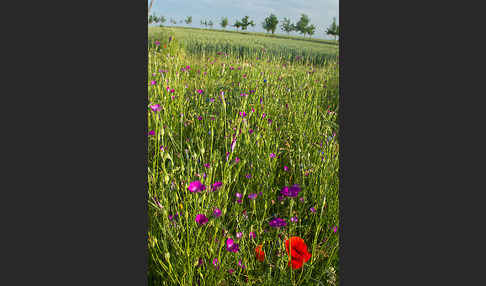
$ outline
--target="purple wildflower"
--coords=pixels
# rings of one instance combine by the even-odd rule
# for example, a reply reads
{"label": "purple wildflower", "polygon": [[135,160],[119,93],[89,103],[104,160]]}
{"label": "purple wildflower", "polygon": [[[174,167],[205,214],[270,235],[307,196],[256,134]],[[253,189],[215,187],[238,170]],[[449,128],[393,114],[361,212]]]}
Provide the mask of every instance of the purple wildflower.
{"label": "purple wildflower", "polygon": [[237,198],[240,199],[242,198],[242,194],[237,192],[236,195]]}
{"label": "purple wildflower", "polygon": [[222,212],[220,209],[216,208],[215,208],[213,212],[213,215],[216,217],[220,217]]}
{"label": "purple wildflower", "polygon": [[274,158],[277,156],[273,153],[270,153],[270,158]]}
{"label": "purple wildflower", "polygon": [[153,79],[151,82],[151,85],[155,85],[156,83],[155,79],[154,81]]}
{"label": "purple wildflower", "polygon": [[204,118],[201,116],[199,116],[198,119],[200,121]]}
{"label": "purple wildflower", "polygon": [[236,253],[237,252],[239,251],[239,245],[236,243],[235,243],[233,239],[229,238],[226,241],[227,251]]}
{"label": "purple wildflower", "polygon": [[255,232],[250,232],[249,234],[250,238],[251,238],[255,239],[256,237],[256,236]]}
{"label": "purple wildflower", "polygon": [[251,134],[255,131],[252,129],[251,129],[249,130],[249,134]]}
{"label": "purple wildflower", "polygon": [[218,269],[219,269],[219,263],[217,258],[214,258],[212,263],[213,263],[214,266]]}
{"label": "purple wildflower", "polygon": [[241,117],[245,117],[246,115],[247,114],[243,111],[244,112],[239,112],[239,114]]}
{"label": "purple wildflower", "polygon": [[338,229],[337,226],[334,226],[333,228],[333,232],[336,233]]}
{"label": "purple wildflower", "polygon": [[237,164],[240,160],[237,156],[235,159],[235,164]]}
{"label": "purple wildflower", "polygon": [[248,179],[250,179],[251,178],[251,174],[247,174],[245,177]]}
{"label": "purple wildflower", "polygon": [[158,104],[153,104],[155,105],[150,105],[150,109],[155,112],[157,112],[161,110],[161,106]]}
{"label": "purple wildflower", "polygon": [[210,164],[208,163],[207,163],[203,165],[205,166],[203,167],[210,168]]}
{"label": "purple wildflower", "polygon": [[313,207],[312,208],[311,206],[310,211],[314,213],[316,212],[316,209]]}
{"label": "purple wildflower", "polygon": [[222,186],[222,182],[216,181],[218,182],[215,182],[212,186],[213,191],[214,191],[221,187]]}
{"label": "purple wildflower", "polygon": [[265,118],[266,117],[266,113],[263,113],[262,116],[262,118]]}
{"label": "purple wildflower", "polygon": [[196,217],[195,221],[200,225],[203,225],[207,223],[208,221],[207,217],[203,214],[198,214]]}
{"label": "purple wildflower", "polygon": [[285,166],[283,167],[284,171],[288,171],[289,170],[288,166]]}
{"label": "purple wildflower", "polygon": [[289,187],[285,186],[281,191],[281,194],[288,197],[297,197],[299,193],[301,190],[299,186],[300,185],[295,184],[295,185]]}
{"label": "purple wildflower", "polygon": [[151,136],[155,135],[155,131],[153,130],[151,130],[151,132],[150,130],[148,134]]}
{"label": "purple wildflower", "polygon": [[293,222],[298,222],[298,218],[295,216],[290,219],[292,223]]}
{"label": "purple wildflower", "polygon": [[202,94],[203,92],[203,90],[202,89],[198,89],[197,92],[197,93]]}
{"label": "purple wildflower", "polygon": [[160,45],[160,41],[158,40],[156,40],[155,43],[155,45],[158,45],[156,46]]}
{"label": "purple wildflower", "polygon": [[269,222],[269,224],[271,227],[281,227],[286,226],[286,223],[284,219],[278,218],[276,218]]}
{"label": "purple wildflower", "polygon": [[238,264],[242,269],[245,269],[245,265],[243,265],[241,259],[240,261],[239,259]]}
{"label": "purple wildflower", "polygon": [[241,204],[242,202],[241,198],[240,200],[239,198],[237,201],[238,204]]}
{"label": "purple wildflower", "polygon": [[242,232],[238,232],[236,235],[237,239],[240,239],[243,235],[243,233]]}
{"label": "purple wildflower", "polygon": [[252,200],[257,198],[258,194],[254,193],[250,194],[248,196],[249,199],[253,199]]}
{"label": "purple wildflower", "polygon": [[205,190],[206,187],[199,181],[194,181],[193,183],[192,181],[188,187],[188,190],[191,192],[199,192]]}
{"label": "purple wildflower", "polygon": [[234,269],[230,269],[227,271],[231,274],[233,274],[235,270]]}

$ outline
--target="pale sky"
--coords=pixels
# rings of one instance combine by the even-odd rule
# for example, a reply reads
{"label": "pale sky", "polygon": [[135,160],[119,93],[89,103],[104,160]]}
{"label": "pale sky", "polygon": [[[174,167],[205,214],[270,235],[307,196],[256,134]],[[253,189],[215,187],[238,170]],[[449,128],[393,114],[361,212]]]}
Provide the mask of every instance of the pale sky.
{"label": "pale sky", "polygon": [[[247,15],[254,21],[255,27],[248,27],[248,31],[265,32],[261,24],[265,18],[272,13],[276,15],[279,20],[275,33],[287,34],[280,29],[280,25],[284,17],[290,18],[291,22],[295,23],[299,20],[302,13],[308,15],[310,19],[310,23],[317,26],[315,34],[311,37],[317,38],[332,39],[324,33],[332,22],[333,17],[336,17],[336,21],[339,25],[339,0],[234,0],[155,0],[150,13],[160,16],[164,16],[168,20],[163,24],[167,26],[173,26],[169,22],[170,17],[174,19],[179,23],[175,26],[188,26],[202,28],[200,21],[205,19],[212,20],[214,24],[212,29],[222,29],[219,24],[223,16],[228,17],[230,26],[237,20],[242,18]],[[178,22],[183,20],[188,16],[192,16],[192,25]],[[226,30],[236,30],[232,27],[226,27]],[[298,35],[298,33],[292,32],[291,35]]]}

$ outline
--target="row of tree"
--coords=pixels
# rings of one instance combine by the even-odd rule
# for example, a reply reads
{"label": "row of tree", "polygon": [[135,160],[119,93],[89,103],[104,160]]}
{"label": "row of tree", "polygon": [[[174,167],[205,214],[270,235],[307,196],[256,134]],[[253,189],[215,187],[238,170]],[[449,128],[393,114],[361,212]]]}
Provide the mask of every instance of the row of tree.
{"label": "row of tree", "polygon": [[[299,21],[294,24],[289,18],[283,18],[280,29],[288,34],[293,31],[301,34],[305,37],[306,34],[311,37],[315,32],[317,28],[314,24],[310,24],[310,18],[305,14],[301,14]],[[262,24],[263,29],[274,34],[279,22],[278,17],[273,14],[265,18]],[[237,20],[232,26],[237,29],[247,30],[248,25],[254,27],[255,23],[249,19],[249,16],[244,16],[241,20]],[[334,18],[330,26],[326,29],[325,33],[335,38],[339,36],[339,25],[336,24],[336,18]],[[167,19],[163,16],[158,17],[155,15],[149,15],[149,24],[158,23],[163,24]],[[229,24],[228,17],[222,17],[220,25],[224,30]],[[214,23],[210,20],[201,20],[201,25],[212,28]],[[189,16],[184,20],[187,25],[192,23],[192,16]],[[171,18],[170,21],[171,24],[177,24],[177,21]],[[183,23],[181,19],[179,23]]]}

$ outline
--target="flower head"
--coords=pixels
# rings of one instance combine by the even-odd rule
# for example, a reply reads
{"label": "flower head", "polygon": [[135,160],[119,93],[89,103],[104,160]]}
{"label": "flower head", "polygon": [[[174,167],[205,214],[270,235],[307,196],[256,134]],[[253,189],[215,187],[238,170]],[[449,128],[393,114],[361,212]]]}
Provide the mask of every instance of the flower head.
{"label": "flower head", "polygon": [[227,251],[235,253],[239,251],[239,245],[236,243],[235,243],[233,239],[229,238],[226,241]]}
{"label": "flower head", "polygon": [[288,265],[292,267],[292,269],[298,269],[302,267],[303,263],[307,262],[311,258],[311,254],[307,251],[307,246],[302,238],[298,237],[292,237],[285,241],[285,245],[287,253],[290,257]]}
{"label": "flower head", "polygon": [[255,239],[256,237],[256,236],[255,232],[250,232],[249,234],[250,238],[251,238]]}
{"label": "flower head", "polygon": [[242,194],[237,192],[236,195],[237,198],[240,199],[242,198]]}
{"label": "flower head", "polygon": [[160,105],[158,104],[153,104],[155,105],[150,105],[150,109],[155,112],[157,112],[161,110],[162,109]]}
{"label": "flower head", "polygon": [[310,211],[314,213],[316,212],[316,209],[313,207],[312,208],[311,206]]}
{"label": "flower head", "polygon": [[189,184],[188,189],[191,192],[199,192],[205,190],[206,187],[199,181],[194,181]]}
{"label": "flower head", "polygon": [[283,167],[284,171],[288,171],[289,170],[288,166],[285,166]]}
{"label": "flower head", "polygon": [[236,235],[237,239],[240,239],[243,235],[243,233],[242,232],[238,232]]}
{"label": "flower head", "polygon": [[245,264],[244,266],[241,259],[240,261],[239,259],[238,264],[242,269],[245,269]]}
{"label": "flower head", "polygon": [[290,219],[292,223],[293,222],[298,222],[298,218],[295,216]]}
{"label": "flower head", "polygon": [[261,262],[263,262],[265,258],[265,254],[262,248],[263,245],[259,244],[261,245],[259,245],[255,248],[255,252],[257,260]]}
{"label": "flower head", "polygon": [[299,193],[301,190],[299,185],[295,184],[295,185],[289,187],[285,186],[281,191],[281,194],[288,197],[297,197]]}
{"label": "flower head", "polygon": [[207,223],[208,221],[207,217],[203,214],[198,214],[196,217],[195,221],[200,225],[203,225]]}
{"label": "flower head", "polygon": [[149,131],[148,135],[149,133],[149,136],[151,136],[155,135],[155,131],[154,130],[150,130],[152,131]]}
{"label": "flower head", "polygon": [[151,85],[155,85],[156,83],[155,79],[154,81],[153,79],[151,82]]}
{"label": "flower head", "polygon": [[286,226],[286,223],[284,219],[278,218],[276,218],[272,220],[269,223],[269,225],[272,227],[282,227]]}
{"label": "flower head", "polygon": [[277,156],[273,153],[270,153],[270,158],[274,158]]}
{"label": "flower head", "polygon": [[221,187],[222,186],[222,182],[218,181],[216,182],[212,185],[212,190],[214,191]]}
{"label": "flower head", "polygon": [[333,232],[336,233],[338,229],[337,226],[334,226],[333,228]]}
{"label": "flower head", "polygon": [[218,269],[219,269],[219,263],[217,258],[214,258],[212,262],[214,266]]}
{"label": "flower head", "polygon": [[258,194],[256,193],[251,193],[253,194],[249,194],[248,197],[249,199],[253,199],[252,200],[257,198]]}
{"label": "flower head", "polygon": [[213,214],[216,218],[217,217],[221,216],[222,212],[220,209],[216,208],[215,208],[213,212]]}

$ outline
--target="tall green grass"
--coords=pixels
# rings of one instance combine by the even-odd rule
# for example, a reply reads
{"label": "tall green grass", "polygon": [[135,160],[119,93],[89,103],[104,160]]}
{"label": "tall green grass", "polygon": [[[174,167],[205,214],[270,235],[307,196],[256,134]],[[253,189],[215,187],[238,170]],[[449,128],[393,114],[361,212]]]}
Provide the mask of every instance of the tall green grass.
{"label": "tall green grass", "polygon": [[[150,104],[159,104],[162,110],[155,112],[148,107],[148,128],[156,133],[148,136],[149,227],[148,232],[149,267],[149,285],[337,285],[339,281],[338,253],[339,245],[338,232],[333,232],[333,227],[339,227],[338,177],[339,153],[337,115],[339,111],[339,75],[337,61],[325,60],[314,67],[276,57],[257,60],[262,55],[247,49],[241,56],[232,49],[228,56],[215,54],[220,46],[197,48],[198,43],[177,36],[169,43],[168,34],[159,33],[149,44],[148,81],[148,96]],[[287,266],[288,258],[284,245],[285,237],[298,236],[304,239],[313,257],[301,269],[293,270]],[[281,189],[286,185],[300,184],[302,190],[298,198],[279,199]],[[206,190],[200,193],[190,193],[187,188],[189,183],[198,180],[207,185]],[[240,244],[240,252],[234,253],[226,251],[225,241],[229,236]],[[273,229],[268,223],[274,216],[287,220],[287,227]],[[254,248],[262,243],[266,256],[264,263],[255,260]],[[197,214],[205,214],[210,220],[201,227],[194,221]],[[214,192],[207,192],[215,181],[222,181],[222,187]],[[215,207],[222,210],[222,217],[215,218],[212,214]],[[261,196],[251,201],[247,195],[260,192]],[[242,204],[236,202],[235,193],[243,194]],[[216,257],[219,262],[219,270],[211,263]],[[236,141],[233,152],[230,144],[236,135]],[[177,212],[181,213],[177,219],[168,219]],[[236,239],[236,232],[243,232],[242,239]],[[296,223],[289,221],[294,215],[299,219]],[[256,239],[249,238],[249,232],[255,232]],[[239,259],[245,266],[245,270],[238,266]],[[155,45],[155,39],[160,40],[160,45]],[[271,153],[276,154],[277,158],[270,158]],[[282,52],[290,48],[280,47]],[[317,212],[310,212],[312,206]]]}

